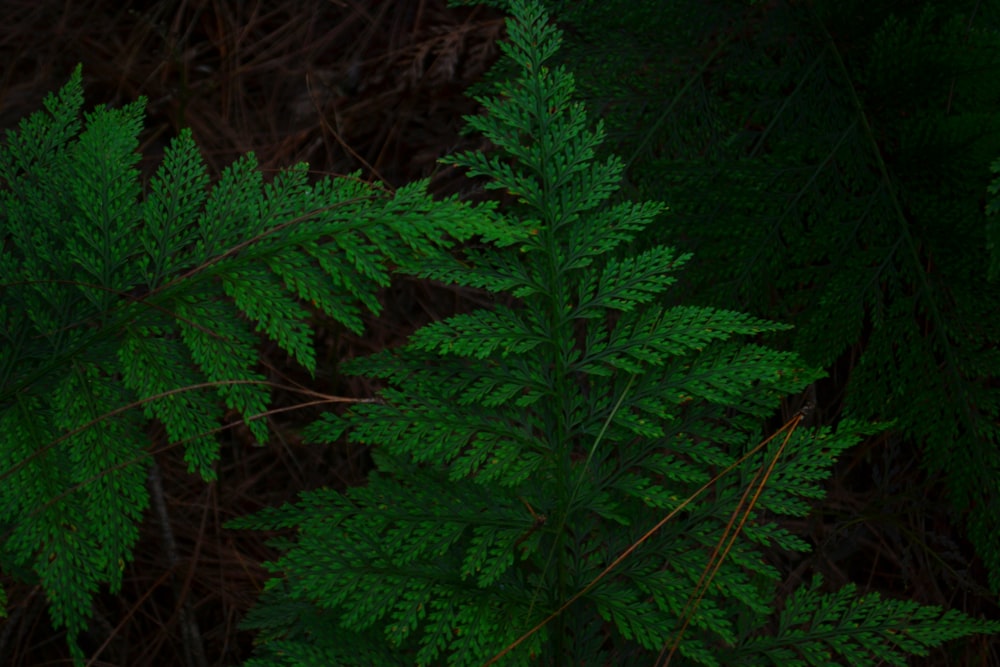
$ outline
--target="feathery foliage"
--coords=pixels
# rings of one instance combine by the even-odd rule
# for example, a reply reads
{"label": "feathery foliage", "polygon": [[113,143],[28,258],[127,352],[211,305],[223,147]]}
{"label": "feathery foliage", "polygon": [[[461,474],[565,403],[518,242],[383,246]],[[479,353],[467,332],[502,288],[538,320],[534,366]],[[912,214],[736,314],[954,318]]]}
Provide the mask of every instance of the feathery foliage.
{"label": "feathery foliage", "polygon": [[607,122],[611,149],[628,156],[627,191],[647,197],[669,197],[674,214],[669,225],[652,226],[640,243],[665,242],[696,252],[700,260],[685,274],[684,297],[795,324],[794,334],[770,339],[815,364],[849,373],[844,410],[856,418],[894,420],[905,452],[918,451],[925,469],[943,474],[956,514],[967,517],[967,533],[987,566],[993,591],[1000,591],[1000,355],[1000,295],[997,222],[984,216],[983,197],[990,179],[989,165],[1000,153],[1000,2],[839,0],[752,2],[721,0],[637,3],[626,0],[565,2],[554,0],[545,4],[572,29],[564,60],[579,74],[584,95]]}
{"label": "feathery foliage", "polygon": [[183,445],[189,470],[211,481],[219,447],[216,437],[226,409],[237,411],[260,443],[269,437],[263,420],[271,392],[257,366],[260,331],[310,371],[315,367],[307,301],[352,330],[360,331],[362,307],[378,311],[375,290],[389,281],[389,265],[407,270],[458,238],[484,234],[504,238],[504,229],[489,218],[488,208],[475,209],[455,201],[432,201],[420,181],[391,194],[354,178],[324,179],[310,185],[305,164],[293,167],[266,184],[251,154],[231,165],[212,188],[190,132],[182,132],[171,144],[144,197],[136,165],[144,102],[84,113],[81,73],[78,68],[64,88],[45,100],[45,110],[25,119],[0,150],[0,238],[4,245],[0,261],[0,558],[4,573],[38,582],[48,596],[54,626],[67,628],[71,645],[90,615],[90,599],[102,582],[117,590],[149,498],[145,485],[153,421],[161,425],[167,443]]}
{"label": "feathery foliage", "polygon": [[659,216],[673,217],[660,203],[612,202],[625,164],[615,157],[597,159],[604,129],[588,130],[588,111],[574,100],[575,78],[563,68],[547,66],[561,39],[536,4],[514,0],[504,51],[516,76],[479,100],[488,113],[467,120],[497,147],[493,154],[465,153],[450,159],[515,201],[502,215],[510,227],[526,232],[518,243],[467,248],[459,264],[443,258],[425,264],[424,275],[485,290],[495,296],[497,307],[439,321],[418,331],[405,346],[351,362],[348,371],[388,379],[380,401],[352,406],[344,416],[327,415],[308,430],[315,442],[334,442],[343,435],[370,446],[377,468],[364,488],[308,491],[299,502],[230,523],[231,528],[298,529],[271,570],[275,573],[246,626],[260,630],[257,665],[530,665],[649,665],[674,646],[685,663],[707,665],[827,665],[840,658],[855,664],[903,663],[903,657],[956,636],[998,630],[998,626],[930,607],[820,590],[819,583],[799,590],[780,613],[774,608],[779,574],[765,556],[773,550],[808,550],[808,543],[778,526],[774,516],[802,516],[823,493],[820,483],[841,451],[882,427],[845,420],[838,428],[798,429],[799,416],[778,437],[764,440],[760,425],[785,394],[801,391],[818,377],[797,355],[761,346],[755,339],[788,327],[731,310],[685,305],[659,306],[690,256],[658,244],[636,252],[620,252]]}

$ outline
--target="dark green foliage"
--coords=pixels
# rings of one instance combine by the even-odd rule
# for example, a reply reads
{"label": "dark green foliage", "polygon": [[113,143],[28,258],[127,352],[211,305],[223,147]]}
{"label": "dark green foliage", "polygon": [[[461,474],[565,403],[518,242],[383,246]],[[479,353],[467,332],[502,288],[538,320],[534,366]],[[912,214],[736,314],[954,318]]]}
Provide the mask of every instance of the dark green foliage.
{"label": "dark green foliage", "polygon": [[138,534],[137,525],[148,502],[146,487],[150,419],[161,423],[169,443],[183,445],[190,470],[210,481],[218,455],[217,432],[227,407],[240,413],[259,442],[269,437],[263,419],[271,392],[257,368],[257,330],[276,342],[310,372],[315,367],[307,301],[354,331],[361,330],[361,307],[378,310],[374,291],[389,281],[388,263],[407,271],[441,251],[448,239],[482,235],[505,238],[505,231],[488,214],[453,201],[433,202],[418,182],[391,195],[354,177],[309,183],[305,164],[296,166],[265,183],[251,154],[230,166],[213,188],[189,131],[174,139],[144,198],[136,165],[144,102],[84,114],[80,70],[61,91],[45,100],[46,110],[24,120],[0,150],[0,242],[0,337],[0,562],[7,573],[36,579],[48,596],[54,625],[67,628],[72,641],[90,615],[90,598],[103,581],[115,591]]}
{"label": "dark green foliage", "polygon": [[[405,346],[351,362],[349,370],[390,381],[379,402],[355,406],[341,417],[329,414],[308,430],[315,442],[332,442],[344,435],[371,446],[377,469],[365,487],[307,492],[298,503],[231,523],[232,528],[297,528],[296,537],[270,569],[276,574],[246,626],[260,630],[260,653],[252,665],[483,665],[506,649],[501,665],[650,665],[676,641],[684,664],[716,665],[895,664],[947,639],[999,627],[935,608],[820,590],[818,582],[793,594],[780,615],[775,608],[779,572],[764,556],[774,549],[807,551],[809,544],[775,524],[775,515],[803,516],[823,493],[820,483],[841,451],[881,428],[846,419],[838,428],[799,429],[762,446],[761,422],[785,394],[801,391],[819,376],[796,355],[762,346],[755,340],[788,327],[735,311],[686,305],[660,307],[689,257],[659,244],[628,253],[623,250],[657,219],[669,224],[675,215],[658,203],[613,202],[624,166],[616,157],[596,158],[604,130],[588,131],[587,110],[574,101],[574,76],[545,62],[556,53],[560,37],[535,5],[515,0],[505,52],[516,77],[480,99],[488,114],[469,118],[470,127],[492,140],[497,152],[463,154],[451,159],[516,201],[503,215],[508,225],[525,233],[517,243],[469,248],[459,264],[443,259],[425,266],[425,275],[492,292],[498,306],[428,325]],[[715,552],[727,550],[709,586],[699,586]],[[768,477],[751,510],[744,494],[759,488],[765,470]],[[638,542],[634,551],[603,576],[617,557]],[[726,524],[744,521],[730,543]]]}
{"label": "dark green foliage", "polygon": [[697,253],[699,260],[685,275],[684,298],[795,323],[794,334],[770,339],[823,367],[851,365],[844,409],[857,418],[894,420],[908,450],[920,451],[925,468],[943,473],[956,512],[968,517],[968,533],[988,567],[992,588],[1000,591],[1000,386],[1000,295],[997,221],[984,216],[984,196],[1000,146],[1000,2],[951,1],[915,2],[816,0],[810,2],[705,0],[652,3],[605,1],[546,2],[571,29],[564,60],[580,75],[582,88],[608,125],[612,149],[628,157],[628,192],[669,200],[674,214],[668,224],[652,226],[640,243],[667,242]]}
{"label": "dark green foliage", "polygon": [[995,175],[988,188],[988,192],[993,196],[987,204],[987,213],[990,217],[987,223],[987,239],[986,248],[990,254],[990,261],[988,274],[989,280],[994,281],[1000,276],[1000,224],[995,217],[1000,210],[1000,157],[991,164],[991,171]]}

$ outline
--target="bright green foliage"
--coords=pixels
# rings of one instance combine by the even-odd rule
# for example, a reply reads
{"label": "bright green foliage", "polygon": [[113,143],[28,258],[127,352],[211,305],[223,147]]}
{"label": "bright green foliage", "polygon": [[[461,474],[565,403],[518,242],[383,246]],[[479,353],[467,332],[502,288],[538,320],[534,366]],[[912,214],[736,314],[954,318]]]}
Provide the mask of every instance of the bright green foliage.
{"label": "bright green foliage", "polygon": [[628,192],[671,201],[670,224],[652,226],[640,243],[666,242],[697,253],[699,260],[685,275],[685,298],[796,324],[794,334],[772,339],[816,365],[839,368],[848,377],[845,409],[856,418],[895,420],[904,457],[917,450],[926,469],[944,474],[956,514],[968,517],[968,534],[989,569],[992,588],[1000,592],[1000,400],[1000,280],[1000,224],[982,211],[991,165],[1000,153],[1000,4],[995,0],[937,0],[901,3],[894,0],[780,0],[763,3],[711,0],[636,2],[629,0],[552,0],[544,3],[573,29],[564,56],[591,105],[607,122],[611,148],[628,157]]}
{"label": "bright green foliage", "polygon": [[[858,597],[853,583],[832,594],[821,593],[821,579],[815,578],[811,585],[799,588],[787,601],[778,621],[778,636],[755,637],[731,653],[732,658],[721,664],[773,664],[791,667],[824,664],[832,648],[847,660],[847,664],[859,667],[885,665],[905,666],[904,653],[927,656],[928,648],[965,636],[974,628],[978,631],[989,631],[990,624],[978,622],[970,623],[969,618],[956,611],[942,611],[910,601],[886,600],[875,594]],[[909,627],[903,632],[898,631],[898,619],[907,619]],[[767,662],[759,662],[759,655],[767,656]]]}
{"label": "bright green foliage", "polygon": [[[894,662],[952,637],[999,627],[914,604],[855,598],[851,589],[825,595],[815,588],[801,589],[780,616],[774,608],[779,572],[764,559],[765,549],[808,550],[807,542],[774,524],[774,515],[804,516],[838,454],[878,428],[847,420],[836,429],[796,430],[783,449],[780,437],[758,451],[761,418],[772,413],[783,394],[800,391],[818,376],[795,356],[755,344],[752,338],[787,327],[733,311],[689,306],[659,307],[688,256],[658,245],[641,252],[615,253],[667,210],[659,204],[610,203],[623,169],[621,160],[594,157],[604,131],[589,131],[585,107],[573,101],[574,76],[547,65],[561,38],[536,5],[515,0],[505,52],[518,76],[481,101],[488,113],[468,120],[498,148],[493,154],[467,153],[451,159],[517,201],[503,214],[511,227],[528,231],[524,240],[512,245],[467,249],[463,267],[429,265],[427,275],[494,292],[498,306],[436,323],[417,332],[407,346],[351,362],[349,370],[390,380],[380,402],[356,406],[342,417],[328,415],[308,431],[316,442],[333,442],[346,432],[356,442],[370,444],[377,469],[365,487],[307,492],[298,503],[231,523],[232,527],[267,529],[297,527],[297,535],[270,569],[276,574],[246,626],[260,630],[260,654],[251,665],[483,665],[578,594],[581,598],[500,659],[502,665],[652,665],[660,651],[678,638],[681,663],[706,665],[810,664]],[[741,517],[743,492],[781,451],[770,478],[710,587],[695,589],[732,516]],[[677,514],[595,585],[603,569],[675,509]],[[705,493],[698,489],[732,465]]]}
{"label": "bright green foliage", "polygon": [[144,198],[136,165],[143,102],[84,114],[80,69],[60,92],[45,100],[45,109],[22,122],[0,151],[0,239],[5,247],[0,259],[0,490],[0,561],[8,575],[28,565],[48,596],[53,622],[77,636],[90,614],[90,598],[103,581],[116,590],[137,535],[137,524],[147,503],[148,422],[159,421],[169,443],[183,445],[190,470],[210,481],[218,455],[216,435],[226,409],[238,410],[259,442],[268,437],[265,421],[256,418],[267,409],[270,391],[257,369],[257,331],[266,334],[311,372],[315,366],[307,301],[354,331],[361,330],[361,307],[378,310],[375,290],[389,281],[387,262],[406,270],[435,255],[453,238],[487,235],[509,241],[512,237],[482,209],[473,209],[456,201],[433,202],[418,182],[391,195],[354,177],[310,183],[303,164],[264,182],[251,154],[229,167],[214,188],[188,130],[171,142]]}

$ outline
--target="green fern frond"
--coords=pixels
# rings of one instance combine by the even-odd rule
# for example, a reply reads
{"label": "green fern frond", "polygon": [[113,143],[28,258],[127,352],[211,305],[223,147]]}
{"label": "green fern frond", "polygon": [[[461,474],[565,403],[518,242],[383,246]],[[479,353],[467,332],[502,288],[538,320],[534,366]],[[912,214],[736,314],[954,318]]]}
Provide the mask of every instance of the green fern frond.
{"label": "green fern frond", "polygon": [[[260,664],[280,664],[289,641],[337,656],[339,664],[365,664],[362,652],[389,651],[388,664],[587,664],[613,664],[625,654],[633,664],[652,664],[662,648],[676,642],[687,662],[707,665],[738,664],[721,658],[762,641],[774,612],[779,572],[763,560],[765,548],[807,549],[807,543],[778,526],[773,516],[806,514],[838,455],[878,428],[847,420],[837,429],[783,431],[762,446],[761,422],[787,393],[800,392],[820,376],[796,355],[762,346],[752,338],[785,330],[783,325],[730,310],[690,306],[660,307],[688,256],[657,245],[620,256],[666,209],[660,204],[614,204],[624,163],[596,157],[604,132],[588,129],[587,110],[573,100],[575,81],[564,69],[546,64],[559,47],[559,34],[536,3],[514,0],[504,52],[518,73],[480,101],[488,112],[468,121],[497,147],[492,154],[465,153],[446,160],[484,177],[517,200],[501,216],[505,228],[523,234],[516,242],[466,249],[461,270],[438,257],[429,264],[429,275],[501,294],[507,304],[434,323],[417,332],[406,346],[346,363],[344,370],[388,380],[380,398],[315,422],[306,435],[322,443],[342,437],[371,446],[376,469],[365,487],[305,494],[299,504],[230,524],[249,529],[298,524],[296,539],[269,568],[277,575],[246,627],[264,630]],[[887,655],[879,642],[855,635],[830,647],[837,656]],[[279,617],[294,601],[300,623],[324,623],[329,632],[304,635]],[[902,628],[915,607],[879,603],[877,612]],[[708,585],[701,584],[724,543],[727,551]],[[837,613],[840,597],[818,603],[817,613]],[[799,636],[803,646],[823,641],[823,628]],[[993,631],[993,626],[970,621],[957,632]],[[356,657],[336,652],[344,641],[359,648]],[[755,490],[755,508],[744,501]],[[746,528],[727,535],[737,521]]]}
{"label": "green fern frond", "polygon": [[976,621],[953,610],[947,611],[909,601],[885,599],[874,593],[859,597],[854,585],[848,585],[833,593],[822,593],[822,581],[817,575],[808,586],[803,586],[790,596],[780,616],[776,636],[755,638],[731,653],[731,658],[743,664],[774,664],[778,662],[796,667],[827,665],[839,654],[853,665],[871,665],[886,664],[905,667],[907,655],[927,656],[929,648],[963,636],[970,632],[995,633],[1000,627],[996,622]]}
{"label": "green fern frond", "polygon": [[[687,298],[795,323],[795,334],[768,339],[799,351],[809,362],[828,367],[861,359],[846,389],[846,410],[862,419],[893,419],[908,448],[925,452],[924,467],[945,474],[955,510],[969,517],[968,532],[988,567],[992,587],[1000,587],[1000,546],[996,540],[998,484],[996,366],[998,320],[996,192],[989,166],[999,153],[1000,45],[995,27],[996,9],[990,3],[926,1],[904,5],[892,2],[737,3],[696,1],[667,3],[601,2],[545,3],[573,30],[560,56],[576,75],[584,94],[605,123],[612,149],[628,157],[626,178],[631,192],[671,201],[671,224],[652,227],[640,242],[644,247],[665,241],[696,252],[699,259],[684,276]],[[982,215],[984,189],[988,195],[985,221]]]}
{"label": "green fern frond", "polygon": [[0,148],[0,211],[4,248],[0,269],[0,515],[2,559],[39,584],[48,596],[53,624],[67,630],[74,659],[83,659],[74,641],[89,615],[92,595],[105,583],[117,592],[147,504],[148,421],[159,421],[170,445],[183,445],[188,468],[211,481],[219,454],[218,432],[227,408],[240,413],[257,441],[269,438],[263,416],[270,401],[266,379],[257,369],[260,331],[311,372],[316,369],[308,302],[353,331],[362,330],[362,307],[378,311],[377,288],[388,283],[391,269],[417,266],[419,259],[445,266],[448,245],[477,236],[510,243],[520,234],[497,223],[490,206],[475,208],[454,200],[434,202],[421,182],[400,189],[395,196],[356,177],[311,182],[305,164],[283,171],[266,184],[251,154],[231,165],[213,187],[190,132],[184,130],[170,143],[144,197],[136,168],[144,102],[84,113],[80,69],[76,70],[64,89],[45,100],[46,110],[23,121]]}

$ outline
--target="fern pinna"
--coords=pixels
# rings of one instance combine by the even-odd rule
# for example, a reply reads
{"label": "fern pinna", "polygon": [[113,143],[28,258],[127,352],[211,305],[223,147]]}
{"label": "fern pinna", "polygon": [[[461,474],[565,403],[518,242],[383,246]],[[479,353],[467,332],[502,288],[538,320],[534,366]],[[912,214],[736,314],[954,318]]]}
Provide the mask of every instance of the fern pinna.
{"label": "fern pinna", "polygon": [[[764,557],[772,549],[807,550],[809,545],[771,520],[775,515],[803,515],[823,492],[819,484],[840,452],[877,428],[852,422],[762,442],[761,422],[788,392],[799,392],[817,377],[794,356],[756,345],[752,337],[785,327],[736,312],[691,306],[657,307],[688,257],[660,245],[625,257],[612,253],[667,210],[657,203],[610,203],[623,168],[620,159],[595,160],[602,130],[588,131],[584,106],[573,102],[574,77],[544,64],[558,49],[559,35],[536,5],[515,0],[505,53],[520,75],[480,101],[488,113],[468,120],[496,146],[495,154],[467,153],[450,159],[514,201],[502,218],[523,235],[516,243],[467,247],[461,259],[425,263],[424,276],[493,292],[498,306],[437,322],[417,331],[406,346],[350,362],[348,371],[388,379],[379,401],[354,406],[341,416],[328,415],[308,430],[314,442],[333,442],[345,434],[370,446],[377,468],[366,485],[341,494],[327,489],[304,493],[300,502],[231,523],[231,527],[298,530],[271,569],[275,574],[245,625],[260,630],[260,652],[252,665],[650,665],[667,652],[685,663],[708,665],[827,665],[839,657],[853,664],[902,663],[903,657],[955,636],[998,628],[954,613],[842,591],[824,594],[818,581],[790,596],[780,614],[774,609],[779,573]],[[636,543],[636,548],[605,576],[606,567]],[[646,536],[666,515],[674,517]]]}
{"label": "fern pinna", "polygon": [[144,198],[136,162],[143,110],[142,100],[119,110],[100,108],[81,117],[82,80],[79,68],[61,91],[45,100],[46,110],[24,120],[0,150],[0,211],[4,249],[0,261],[0,560],[3,573],[40,584],[47,595],[54,625],[68,629],[71,647],[90,614],[90,599],[103,581],[115,591],[138,535],[137,524],[148,502],[146,472],[150,462],[148,422],[159,421],[171,445],[183,445],[190,470],[211,481],[218,452],[217,434],[227,408],[240,413],[258,442],[269,437],[263,419],[271,391],[258,371],[257,328],[311,372],[315,365],[307,301],[353,331],[361,331],[361,308],[378,309],[375,290],[389,281],[389,264],[404,270],[458,238],[502,233],[485,212],[454,201],[431,201],[421,181],[391,193],[353,177],[310,182],[305,164],[283,172],[266,184],[251,154],[231,165],[213,187],[189,131],[183,131],[169,146]]}

